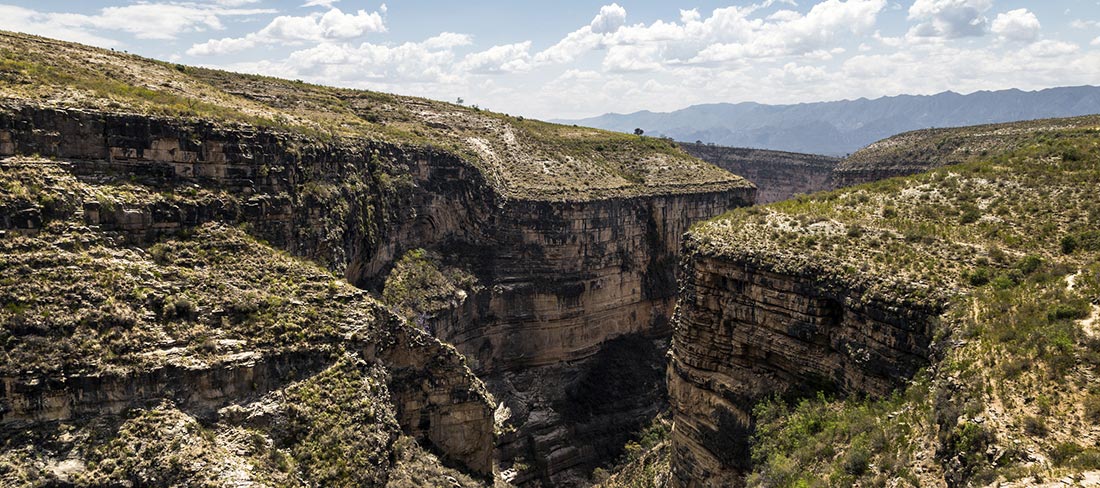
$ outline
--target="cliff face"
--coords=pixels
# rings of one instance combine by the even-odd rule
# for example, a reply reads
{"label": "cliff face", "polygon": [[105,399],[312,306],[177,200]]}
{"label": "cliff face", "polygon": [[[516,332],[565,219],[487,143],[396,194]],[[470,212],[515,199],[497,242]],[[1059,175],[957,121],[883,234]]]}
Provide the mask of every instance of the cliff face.
{"label": "cliff face", "polygon": [[749,259],[731,260],[702,255],[689,245],[684,263],[681,293],[669,373],[669,395],[674,417],[672,467],[675,486],[727,486],[740,484],[749,468],[749,439],[753,431],[753,406],[771,396],[828,390],[843,394],[858,393],[882,396],[928,363],[935,310],[923,310],[910,304],[885,302],[864,297],[859,291],[829,285],[827,276],[801,275],[767,269]]}
{"label": "cliff face", "polygon": [[[1100,208],[1094,199],[1100,168],[1100,125],[1095,117],[938,131],[946,139],[891,139],[902,155],[911,148],[966,147],[989,143],[989,153],[970,161],[917,174],[741,210],[693,227],[685,238],[680,297],[669,364],[669,399],[674,420],[671,442],[671,475],[675,486],[811,486],[820,482],[853,487],[895,482],[900,486],[972,486],[1002,483],[1034,484],[1043,479],[1090,479],[1098,468],[1100,397],[1093,387],[1100,356],[1092,325],[1100,295],[1098,267]],[[946,161],[935,159],[924,162],[931,168]]]}
{"label": "cliff face", "polygon": [[766,150],[728,147],[703,144],[680,143],[681,147],[691,155],[745,178],[754,183],[758,189],[757,204],[763,204],[786,200],[798,194],[810,194],[835,188],[833,180],[833,171],[840,159],[826,156]]}
{"label": "cliff face", "polygon": [[101,201],[139,191],[139,185],[99,175],[93,180],[77,179],[64,162],[10,157],[0,164],[4,210],[42,218],[18,219],[0,229],[0,265],[5,270],[0,295],[3,350],[0,356],[0,432],[6,448],[0,454],[0,480],[6,486],[50,484],[100,485],[126,483],[228,486],[244,483],[326,485],[337,482],[384,487],[393,468],[395,444],[405,435],[439,454],[444,461],[486,478],[492,475],[493,401],[456,351],[408,325],[363,292],[341,282],[316,265],[296,260],[223,224],[203,224],[158,240],[156,244],[134,244],[123,234],[103,230],[83,218],[80,202]]}
{"label": "cliff face", "polygon": [[691,223],[752,202],[750,190],[609,200],[583,203],[526,202],[507,208],[495,239],[488,240],[495,250],[470,267],[487,289],[471,297],[470,315],[436,328],[437,335],[464,353],[511,414],[507,423],[517,430],[502,439],[501,456],[509,462],[520,457],[528,467],[514,479],[550,478],[556,485],[568,484],[570,474],[585,473],[613,455],[631,433],[658,412],[665,399],[662,384],[663,350],[670,333],[668,322],[675,298],[675,262],[681,235]]}
{"label": "cliff face", "polygon": [[69,109],[55,109],[14,103],[0,107],[0,148],[0,155],[29,154],[68,160],[73,172],[82,175],[125,174],[155,188],[216,187],[221,194],[186,202],[169,202],[137,198],[114,202],[87,202],[83,214],[87,222],[141,244],[212,220],[252,224],[255,232],[273,245],[343,272],[352,284],[379,285],[378,276],[410,242],[428,244],[448,239],[466,239],[492,205],[493,193],[486,191],[479,172],[449,153],[368,141],[324,143],[290,133],[206,122]]}
{"label": "cliff face", "polygon": [[[530,467],[515,480],[544,479],[568,471],[590,469],[624,443],[629,431],[654,415],[663,403],[661,344],[652,342],[669,336],[668,320],[675,295],[675,262],[681,236],[690,224],[752,202],[754,189],[744,185],[722,190],[585,201],[503,200],[490,189],[476,169],[451,155],[379,143],[325,144],[279,132],[85,111],[12,106],[0,113],[1,154],[36,154],[65,159],[68,170],[83,177],[124,173],[152,186],[180,194],[180,187],[217,188],[217,192],[177,200],[135,193],[116,199],[112,196],[79,202],[83,222],[136,244],[147,244],[210,221],[245,224],[273,245],[327,265],[361,286],[377,289],[396,258],[412,247],[441,251],[445,262],[474,274],[479,286],[447,319],[429,328],[442,340],[455,345],[513,413],[514,435],[506,436],[499,451],[505,465],[518,458]],[[634,394],[618,409],[577,415],[567,403],[595,378],[629,377],[621,391]],[[590,367],[626,351],[606,351],[609,340],[631,336],[643,337],[636,352],[647,359],[642,376],[615,370],[592,371]],[[622,370],[636,367],[620,361],[611,363]],[[25,216],[38,227],[44,216]],[[513,376],[542,379],[534,383]]]}
{"label": "cliff face", "polygon": [[[404,432],[477,473],[489,472],[484,457],[493,447],[485,432],[485,396],[470,393],[458,354],[463,353],[505,404],[497,416],[508,425],[494,456],[519,481],[568,482],[622,446],[627,430],[653,415],[663,402],[662,374],[680,236],[691,223],[753,202],[756,189],[743,179],[692,157],[667,141],[550,124],[438,102],[172,65],[80,45],[0,32],[0,44],[10,56],[0,68],[0,156],[17,163],[32,155],[55,159],[53,172],[69,186],[40,182],[13,187],[11,199],[0,199],[0,219],[13,235],[30,238],[48,234],[57,222],[87,227],[96,238],[161,256],[163,246],[215,223],[236,228],[272,247],[312,261],[369,291],[380,292],[396,261],[417,248],[439,256],[440,265],[470,277],[447,307],[409,316],[417,326],[458,347],[441,365],[431,360],[435,353],[370,354],[345,343],[360,360],[383,363],[375,373],[391,375],[385,393],[393,398],[392,418]],[[246,387],[233,382],[284,374],[277,354],[248,371],[216,380],[146,365],[118,373],[121,382],[134,381],[158,390],[209,383],[232,398],[282,391],[292,386],[261,379]],[[335,335],[318,336],[275,320],[267,337],[294,337],[309,351],[317,339],[331,353]],[[211,307],[207,334],[219,334],[221,317],[268,317],[249,304],[241,314]],[[118,405],[146,404],[147,390],[136,386]],[[616,402],[600,402],[600,384],[616,379]],[[94,396],[64,391],[56,411],[72,410],[73,399]],[[33,341],[19,353],[54,352]],[[333,361],[300,365],[327,372]],[[155,326],[178,317],[155,312]],[[116,408],[93,402],[82,411]],[[632,366],[630,357],[642,358],[643,367]],[[126,305],[138,299],[128,296],[116,299]],[[12,295],[20,311],[25,297]],[[195,410],[183,401],[183,414]]]}

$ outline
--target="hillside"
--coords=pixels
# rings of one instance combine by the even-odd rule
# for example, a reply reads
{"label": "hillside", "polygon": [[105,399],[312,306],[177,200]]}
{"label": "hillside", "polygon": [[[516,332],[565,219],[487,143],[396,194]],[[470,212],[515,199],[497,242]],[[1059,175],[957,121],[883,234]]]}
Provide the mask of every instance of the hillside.
{"label": "hillside", "polygon": [[628,133],[640,127],[648,134],[670,137],[679,141],[698,141],[736,147],[747,147],[837,156],[844,156],[878,140],[912,130],[942,127],[953,127],[1058,117],[1067,117],[1100,113],[1100,87],[1083,86],[1050,89],[1032,92],[1013,90],[977,92],[965,95],[949,92],[926,96],[902,96],[789,105],[767,105],[752,103],[699,105],[667,113],[639,112],[631,114],[610,114],[580,120],[560,121]]}
{"label": "hillside", "polygon": [[[97,213],[139,202],[183,205],[225,197],[216,191],[140,185],[125,178],[77,179],[67,163],[31,158],[9,158],[0,162],[0,270],[0,374],[5,388],[0,398],[0,484],[7,486],[199,485],[226,486],[254,483],[288,486],[379,486],[410,475],[438,479],[454,475],[476,487],[472,477],[446,467],[419,446],[435,446],[440,455],[483,477],[490,473],[488,445],[455,447],[456,442],[492,438],[492,400],[455,351],[408,325],[367,294],[312,263],[295,259],[224,223],[210,222],[139,247],[99,225]],[[448,392],[423,389],[414,382],[426,379],[451,386]],[[394,453],[403,448],[416,467],[408,469]],[[427,422],[407,405],[420,404]]]}
{"label": "hillside", "polygon": [[1066,129],[1081,128],[1094,128],[1100,126],[1100,115],[1060,119],[1046,119],[955,128],[927,129],[899,134],[874,143],[841,160],[834,170],[834,180],[838,186],[845,186],[897,176],[912,174],[944,166],[987,158],[991,155],[1002,154],[1020,148],[1024,144],[1043,137],[1056,138]]}
{"label": "hillside", "polygon": [[531,121],[444,103],[200,69],[26,35],[0,34],[0,340],[0,485],[66,485],[478,486],[491,483],[585,487],[593,469],[621,456],[625,443],[667,405],[664,374],[676,288],[675,268],[683,234],[693,223],[754,202],[756,189],[746,180],[690,156],[669,141]]}
{"label": "hillside", "polygon": [[690,157],[668,142],[598,130],[551,124],[431,100],[355,90],[338,89],[292,81],[170,64],[118,52],[15,33],[0,31],[0,91],[5,99],[44,106],[203,119],[291,131],[324,140],[347,138],[439,147],[474,163],[499,193],[515,199],[563,198],[576,199],[714,190],[746,185],[743,180]]}
{"label": "hillside", "polygon": [[[1100,481],[1100,391],[1095,380],[1100,371],[1100,208],[1100,126],[1094,118],[1043,122],[1020,126],[968,162],[921,173],[735,212],[695,227],[686,241],[680,307],[668,383],[674,415],[671,469],[677,486],[720,486],[724,480],[746,480],[749,486],[815,486],[819,485],[974,486],[1001,483],[1017,486]],[[964,138],[989,131],[979,127],[937,132],[936,137]]]}

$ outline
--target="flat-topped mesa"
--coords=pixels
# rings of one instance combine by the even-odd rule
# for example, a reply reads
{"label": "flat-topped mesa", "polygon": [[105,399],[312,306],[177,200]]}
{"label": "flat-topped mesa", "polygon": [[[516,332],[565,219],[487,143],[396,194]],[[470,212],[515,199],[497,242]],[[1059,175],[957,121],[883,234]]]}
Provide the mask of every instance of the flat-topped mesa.
{"label": "flat-topped mesa", "polygon": [[1033,140],[1032,136],[1045,133],[1053,133],[1067,129],[1097,127],[1100,123],[1100,116],[1083,116],[1070,118],[1036,120],[953,128],[934,128],[903,133],[877,142],[852,154],[837,165],[833,177],[836,187],[851,186],[892,177],[910,175],[949,165],[979,160],[1018,149],[1023,141]]}
{"label": "flat-topped mesa", "polygon": [[747,179],[758,187],[757,204],[764,204],[785,200],[799,194],[810,194],[835,188],[833,180],[833,171],[841,159],[827,156],[757,149],[727,147],[700,143],[678,143],[687,153]]}
{"label": "flat-topped mesa", "polygon": [[[522,454],[529,468],[515,480],[543,479],[571,469],[581,474],[625,442],[623,431],[646,420],[664,400],[660,374],[636,379],[626,413],[590,409],[565,415],[571,398],[598,405],[591,385],[623,373],[632,346],[642,347],[655,372],[663,368],[663,353],[649,339],[666,340],[675,287],[674,271],[682,233],[693,223],[754,202],[755,188],[748,181],[690,156],[664,140],[556,125],[439,102],[173,65],[104,50],[17,34],[0,33],[0,46],[6,53],[0,68],[0,155],[31,154],[58,159],[65,171],[88,181],[112,181],[120,189],[72,202],[80,219],[96,231],[143,247],[212,221],[236,225],[276,247],[319,263],[366,289],[380,290],[393,264],[410,250],[423,248],[438,254],[442,265],[463,270],[474,278],[469,291],[431,330],[463,353],[511,410],[516,431],[497,452],[506,466]],[[54,218],[47,209],[26,209],[6,223],[29,235],[38,232]],[[552,378],[547,381],[520,381],[515,374]]]}

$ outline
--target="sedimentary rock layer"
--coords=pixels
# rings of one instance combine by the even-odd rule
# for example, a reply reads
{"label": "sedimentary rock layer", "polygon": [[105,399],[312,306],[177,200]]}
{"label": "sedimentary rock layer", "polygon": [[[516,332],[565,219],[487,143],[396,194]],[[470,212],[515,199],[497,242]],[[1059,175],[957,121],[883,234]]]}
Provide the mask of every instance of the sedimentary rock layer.
{"label": "sedimentary rock layer", "polygon": [[674,418],[672,468],[676,487],[712,487],[738,485],[749,460],[748,441],[753,427],[752,406],[769,395],[827,390],[848,393],[884,394],[928,361],[931,325],[937,311],[923,310],[904,303],[886,303],[866,298],[862,292],[831,281],[829,277],[778,272],[749,259],[734,259],[703,255],[689,245],[683,262],[681,291],[669,370],[669,396]]}
{"label": "sedimentary rock layer", "polygon": [[826,156],[756,149],[726,147],[704,144],[680,143],[681,147],[690,154],[733,173],[744,177],[755,184],[758,188],[757,203],[762,204],[775,202],[788,199],[798,194],[810,194],[835,188],[833,180],[833,171],[840,159]]}
{"label": "sedimentary rock layer", "polygon": [[[359,286],[378,290],[393,262],[409,249],[425,248],[439,252],[447,265],[461,268],[477,278],[478,290],[429,329],[444,341],[453,343],[512,411],[515,431],[504,438],[497,455],[506,466],[521,457],[531,467],[516,480],[548,479],[564,471],[590,469],[623,444],[627,431],[654,415],[663,402],[661,340],[671,334],[668,325],[676,289],[674,274],[681,234],[693,223],[754,202],[755,188],[741,180],[703,185],[696,191],[683,186],[654,187],[651,195],[582,200],[510,199],[497,194],[475,166],[447,152],[368,141],[319,141],[291,133],[198,121],[10,104],[0,109],[0,155],[32,154],[61,159],[69,172],[90,179],[124,176],[159,193],[196,194],[195,198],[169,199],[147,195],[124,198],[85,199],[75,203],[85,224],[140,246],[211,221],[245,225],[250,232],[273,245],[325,265]],[[605,378],[624,378],[622,408],[586,410],[569,408],[570,399],[593,403],[591,385]],[[36,227],[51,218],[31,210],[15,226]],[[646,359],[640,375],[619,358],[633,354]],[[416,414],[399,418],[407,429],[417,425]],[[642,338],[627,342],[611,348],[615,338]],[[424,425],[440,426],[438,418]],[[438,446],[450,441],[431,439]]]}

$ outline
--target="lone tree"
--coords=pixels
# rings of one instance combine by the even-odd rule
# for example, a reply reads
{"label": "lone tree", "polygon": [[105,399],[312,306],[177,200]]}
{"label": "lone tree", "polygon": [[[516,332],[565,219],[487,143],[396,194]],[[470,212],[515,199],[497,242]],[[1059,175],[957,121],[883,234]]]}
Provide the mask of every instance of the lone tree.
{"label": "lone tree", "polygon": [[638,136],[642,136],[644,134],[644,130],[640,128],[636,128],[635,130],[634,128],[634,134]]}

